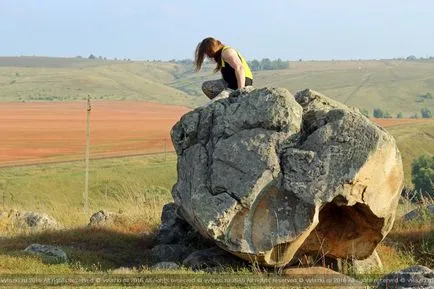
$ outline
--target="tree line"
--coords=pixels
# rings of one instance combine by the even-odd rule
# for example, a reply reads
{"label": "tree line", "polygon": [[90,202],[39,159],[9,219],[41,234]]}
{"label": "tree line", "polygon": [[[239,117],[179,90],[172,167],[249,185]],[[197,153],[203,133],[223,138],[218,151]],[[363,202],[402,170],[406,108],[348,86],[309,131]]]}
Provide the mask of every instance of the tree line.
{"label": "tree line", "polygon": [[[374,108],[372,114],[373,118],[393,118],[392,114],[387,111],[380,108]],[[433,112],[428,108],[422,108],[420,111],[420,115],[419,113],[415,113],[408,117],[413,118],[432,118],[433,116]],[[369,118],[370,114],[368,110],[364,108],[359,111],[364,115]],[[403,112],[399,112],[396,114],[396,118],[401,119],[399,118],[404,118]]]}

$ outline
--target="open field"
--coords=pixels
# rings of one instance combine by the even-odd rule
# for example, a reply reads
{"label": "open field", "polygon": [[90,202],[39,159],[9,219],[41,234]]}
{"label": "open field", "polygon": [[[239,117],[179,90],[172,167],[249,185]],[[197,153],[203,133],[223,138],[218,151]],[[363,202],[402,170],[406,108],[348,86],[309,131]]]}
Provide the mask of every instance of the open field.
{"label": "open field", "polygon": [[[85,99],[89,93],[93,99],[130,100],[132,99],[193,107],[208,101],[199,88],[204,80],[219,78],[219,74],[212,74],[212,64],[206,64],[202,72],[194,73],[191,65],[169,62],[94,60],[66,58],[28,57],[0,57],[0,101],[34,101],[49,100],[64,101]],[[269,86],[286,88],[293,94],[305,88],[311,88],[348,105],[368,110],[371,116],[374,108],[379,108],[388,112],[395,117],[400,111],[405,118],[417,114],[423,108],[434,110],[434,99],[419,97],[428,93],[434,94],[434,61],[378,60],[354,60],[352,61],[290,61],[287,69],[254,72],[254,85],[258,87]]]}
{"label": "open field", "polygon": [[[0,108],[0,134],[4,137],[0,138],[0,166],[22,165],[83,159],[85,147],[85,129],[86,101],[79,102],[2,102]],[[157,103],[151,103],[135,101],[93,101],[91,116],[91,157],[95,158],[156,153],[173,150],[170,138],[170,130],[183,114],[190,110],[186,107],[162,105]],[[424,153],[434,154],[434,119],[372,119],[372,121],[384,127],[396,138],[403,157],[407,184],[411,184],[410,166],[413,159]]]}
{"label": "open field", "polygon": [[[7,102],[0,105],[0,165],[10,165],[78,159],[82,159],[85,150],[86,102],[33,102],[27,103]],[[93,101],[92,105],[91,118],[91,157],[96,157],[163,152],[173,150],[170,138],[170,129],[188,109],[184,107],[134,101]]]}
{"label": "open field", "polygon": [[[0,239],[0,274],[33,274],[40,276],[57,274],[61,275],[84,274],[89,278],[99,278],[102,273],[105,277],[138,275],[144,277],[154,274],[181,274],[187,278],[220,276],[220,274],[210,274],[182,269],[175,271],[157,271],[149,269],[154,261],[151,256],[151,249],[154,244],[153,236],[158,227],[162,206],[171,200],[170,190],[176,179],[176,156],[170,153],[165,161],[162,155],[116,159],[98,160],[91,162],[90,183],[90,210],[88,214],[84,214],[82,209],[83,163],[71,163],[31,166],[16,168],[0,168],[0,179],[7,182],[0,187],[0,193],[5,192],[7,197],[3,210],[10,208],[45,212],[56,218],[65,228],[60,231],[48,231],[35,233],[19,234],[8,232]],[[378,252],[383,262],[385,271],[372,273],[379,274],[389,272],[417,264],[432,266],[432,258],[433,230],[432,223],[418,224],[403,224],[397,221],[395,227],[387,238],[379,245]],[[22,250],[32,243],[49,244],[59,246],[69,255],[68,264],[45,264],[41,258],[27,254]],[[124,218],[113,227],[92,228],[86,226],[91,213],[101,209],[120,213]],[[240,272],[228,271],[235,277],[253,278],[258,275],[250,267]],[[414,204],[400,204],[398,216],[414,208]],[[246,288],[263,288],[262,286],[242,287]]]}

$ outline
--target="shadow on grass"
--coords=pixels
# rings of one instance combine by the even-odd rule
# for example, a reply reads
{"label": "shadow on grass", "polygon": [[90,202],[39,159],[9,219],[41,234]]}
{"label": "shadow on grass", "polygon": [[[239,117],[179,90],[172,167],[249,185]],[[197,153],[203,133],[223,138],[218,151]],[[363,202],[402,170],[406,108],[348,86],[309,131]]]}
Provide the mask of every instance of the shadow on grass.
{"label": "shadow on grass", "polygon": [[98,227],[86,227],[66,230],[46,231],[9,236],[0,238],[0,254],[14,256],[23,256],[27,255],[23,251],[26,247],[34,243],[57,246],[66,252],[69,259],[69,265],[77,269],[89,271],[104,271],[121,267],[138,268],[144,266],[148,266],[152,261],[150,257],[150,250],[154,243],[155,232],[151,232],[146,234],[141,234],[125,232],[110,228]]}

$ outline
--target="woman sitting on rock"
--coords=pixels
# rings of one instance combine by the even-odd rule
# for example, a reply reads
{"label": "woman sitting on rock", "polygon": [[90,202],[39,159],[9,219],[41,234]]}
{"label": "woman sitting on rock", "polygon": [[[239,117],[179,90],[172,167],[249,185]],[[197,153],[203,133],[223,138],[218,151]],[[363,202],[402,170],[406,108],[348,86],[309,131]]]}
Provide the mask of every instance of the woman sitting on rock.
{"label": "woman sitting on rock", "polygon": [[251,70],[246,61],[239,52],[232,48],[221,43],[219,40],[209,37],[201,41],[197,46],[195,53],[195,60],[196,72],[201,69],[205,56],[217,63],[214,73],[220,71],[222,75],[222,79],[217,80],[205,81],[202,85],[203,92],[212,100],[228,97],[230,90],[236,90],[253,84],[253,79]]}

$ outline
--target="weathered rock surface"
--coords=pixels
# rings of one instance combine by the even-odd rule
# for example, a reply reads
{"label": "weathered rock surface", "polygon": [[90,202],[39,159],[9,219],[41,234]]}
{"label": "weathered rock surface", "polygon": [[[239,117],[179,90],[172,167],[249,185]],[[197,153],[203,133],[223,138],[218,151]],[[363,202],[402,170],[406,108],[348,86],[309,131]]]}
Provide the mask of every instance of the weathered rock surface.
{"label": "weathered rock surface", "polygon": [[411,211],[406,214],[402,217],[404,221],[421,221],[425,220],[428,221],[434,218],[434,204],[433,206],[432,204],[425,207],[418,208]]}
{"label": "weathered rock surface", "polygon": [[158,234],[156,238],[157,243],[162,244],[175,244],[180,242],[188,233],[191,227],[178,213],[178,206],[173,203],[167,203],[163,208],[161,218],[161,222]]}
{"label": "weathered rock surface", "polygon": [[38,231],[41,230],[51,230],[63,228],[55,219],[48,215],[44,213],[35,212],[31,211],[26,211],[10,210],[6,211],[0,212],[0,222],[2,225],[2,230],[12,232],[24,230]]}
{"label": "weathered rock surface", "polygon": [[153,268],[151,269],[158,270],[175,270],[180,268],[180,267],[177,263],[171,262],[160,262],[151,267]]}
{"label": "weathered rock surface", "polygon": [[395,289],[418,288],[425,288],[430,289],[434,288],[434,271],[427,267],[419,265],[415,265],[407,268],[403,270],[386,275],[379,283],[377,288],[381,289],[385,288],[390,289]]}
{"label": "weathered rock surface", "polygon": [[55,246],[47,245],[35,244],[33,244],[24,249],[24,251],[29,253],[32,254],[40,256],[43,262],[49,264],[56,264],[65,263],[68,261],[67,256],[65,252],[59,248]]}
{"label": "weathered rock surface", "polygon": [[151,256],[152,256],[154,260],[158,261],[175,262],[182,262],[188,255],[194,251],[194,249],[189,247],[177,244],[159,244],[161,245],[154,246],[151,250]]}
{"label": "weathered rock surface", "polygon": [[90,217],[89,221],[88,226],[97,226],[97,227],[114,225],[123,221],[121,215],[113,212],[110,212],[106,210],[101,210],[97,212],[96,212]]}
{"label": "weathered rock surface", "polygon": [[381,260],[376,250],[375,249],[371,256],[365,259],[361,260],[354,259],[340,260],[341,262],[339,272],[354,274],[372,274],[377,273],[383,270],[383,265]]}
{"label": "weathered rock surface", "polygon": [[199,231],[203,236],[212,240],[220,247],[246,260],[269,266],[284,265],[300,254],[322,254],[336,258],[347,258],[364,259],[371,255],[377,244],[384,238],[391,228],[395,217],[395,211],[403,184],[403,174],[401,158],[394,139],[384,130],[372,123],[360,113],[311,90],[300,91],[294,98],[286,89],[277,88],[247,89],[235,91],[228,99],[223,99],[185,114],[172,130],[172,140],[178,156],[178,180],[172,191],[172,195],[186,221]]}
{"label": "weathered rock surface", "polygon": [[186,258],[182,262],[183,265],[190,268],[194,270],[199,270],[204,269],[210,272],[223,271],[229,268],[236,268],[243,267],[244,263],[240,261],[240,259],[236,258],[231,254],[224,250],[218,247],[213,247],[208,249],[200,250],[196,251],[192,253]]}

